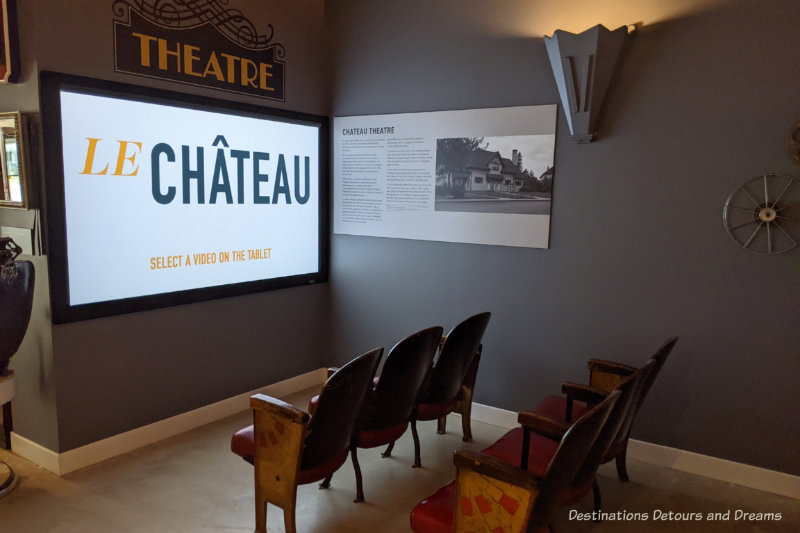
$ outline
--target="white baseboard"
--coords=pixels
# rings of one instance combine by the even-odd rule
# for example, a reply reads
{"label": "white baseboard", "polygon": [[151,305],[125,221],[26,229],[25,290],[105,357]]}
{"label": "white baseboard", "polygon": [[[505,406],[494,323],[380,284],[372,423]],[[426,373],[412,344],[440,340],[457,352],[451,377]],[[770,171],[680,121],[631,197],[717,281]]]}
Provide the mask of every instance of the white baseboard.
{"label": "white baseboard", "polygon": [[[678,449],[631,439],[628,445],[627,458],[666,467],[692,474],[698,475],[800,500],[800,477],[788,474]],[[508,429],[517,427],[517,413],[480,404],[472,403],[472,420]]]}
{"label": "white baseboard", "polygon": [[[322,368],[243,394],[163,420],[62,453],[55,452],[13,432],[11,436],[12,452],[58,475],[63,475],[110,458],[162,440],[249,409],[249,399],[253,394],[261,393],[277,397],[284,397],[296,392],[322,384],[327,378],[327,369]],[[788,497],[800,499],[800,477],[766,469],[682,450],[631,439],[628,449],[628,458]],[[517,413],[473,402],[472,411],[472,420],[508,429],[517,427]]]}
{"label": "white baseboard", "polygon": [[59,454],[37,443],[19,435],[12,431],[11,436],[11,452],[32,462],[49,471],[60,475],[59,466]]}
{"label": "white baseboard", "polygon": [[800,477],[776,471],[683,450],[631,439],[628,444],[627,457],[633,459],[747,487],[796,499],[800,499]]}
{"label": "white baseboard", "polygon": [[253,394],[260,393],[281,398],[310,387],[321,385],[327,378],[327,368],[321,368],[259,389],[230,398],[184,413],[61,453],[55,452],[13,432],[11,436],[11,446],[14,453],[58,475],[63,475],[102,461],[131,451],[249,409],[249,399]]}
{"label": "white baseboard", "polygon": [[481,422],[506,429],[512,429],[518,426],[517,417],[517,413],[512,411],[493,407],[473,402],[471,410],[471,416],[472,420]]}

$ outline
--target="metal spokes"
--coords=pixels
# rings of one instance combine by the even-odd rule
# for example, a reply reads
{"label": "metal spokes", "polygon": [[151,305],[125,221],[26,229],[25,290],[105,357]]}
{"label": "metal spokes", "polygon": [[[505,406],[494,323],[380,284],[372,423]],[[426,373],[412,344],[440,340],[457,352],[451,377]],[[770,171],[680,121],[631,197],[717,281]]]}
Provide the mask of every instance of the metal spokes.
{"label": "metal spokes", "polygon": [[774,254],[785,252],[797,246],[800,241],[800,186],[797,179],[789,176],[777,174],[766,174],[751,179],[733,192],[726,201],[723,210],[723,222],[726,230],[733,240],[747,250],[758,253]]}

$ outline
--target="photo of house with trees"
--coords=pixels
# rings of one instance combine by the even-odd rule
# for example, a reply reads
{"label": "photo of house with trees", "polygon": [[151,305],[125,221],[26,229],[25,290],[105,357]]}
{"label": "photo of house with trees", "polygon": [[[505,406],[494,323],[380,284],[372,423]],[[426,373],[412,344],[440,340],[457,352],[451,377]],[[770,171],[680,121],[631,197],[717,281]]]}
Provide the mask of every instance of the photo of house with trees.
{"label": "photo of house with trees", "polygon": [[435,211],[456,211],[527,214],[549,214],[554,171],[553,162],[555,135],[531,135],[527,136],[437,138]]}

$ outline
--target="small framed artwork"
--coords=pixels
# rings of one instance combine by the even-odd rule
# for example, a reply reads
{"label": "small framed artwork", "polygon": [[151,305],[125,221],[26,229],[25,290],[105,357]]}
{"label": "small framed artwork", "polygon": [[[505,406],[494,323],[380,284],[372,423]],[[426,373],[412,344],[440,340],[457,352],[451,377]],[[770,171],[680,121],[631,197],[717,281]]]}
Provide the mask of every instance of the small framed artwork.
{"label": "small framed artwork", "polygon": [[0,83],[13,83],[17,81],[19,76],[18,30],[17,21],[17,0],[0,0]]}

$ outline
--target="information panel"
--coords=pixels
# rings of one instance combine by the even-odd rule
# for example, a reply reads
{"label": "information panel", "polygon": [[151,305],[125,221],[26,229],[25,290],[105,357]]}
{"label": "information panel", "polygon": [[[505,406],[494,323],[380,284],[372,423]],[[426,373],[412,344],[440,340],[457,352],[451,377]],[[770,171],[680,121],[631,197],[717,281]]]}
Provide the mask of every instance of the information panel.
{"label": "information panel", "polygon": [[541,248],[549,247],[549,227],[554,169],[556,105],[548,105],[404,114],[334,117],[334,232],[343,234]]}

